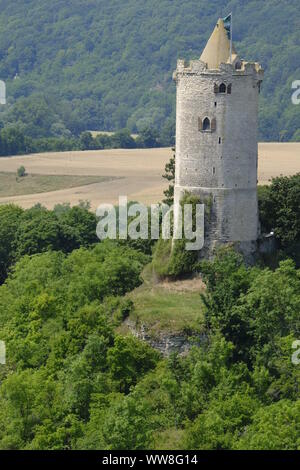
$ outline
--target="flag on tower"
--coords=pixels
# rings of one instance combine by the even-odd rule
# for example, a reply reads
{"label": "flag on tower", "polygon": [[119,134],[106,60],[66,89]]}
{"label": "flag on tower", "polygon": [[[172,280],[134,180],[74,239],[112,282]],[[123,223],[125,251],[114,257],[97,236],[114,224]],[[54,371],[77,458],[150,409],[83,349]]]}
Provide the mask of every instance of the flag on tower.
{"label": "flag on tower", "polygon": [[229,14],[229,15],[224,18],[223,17],[224,26],[227,32],[229,40],[230,39],[232,38],[232,13]]}
{"label": "flag on tower", "polygon": [[232,13],[229,14],[229,15],[224,18],[223,17],[224,27],[227,33],[228,37],[230,41],[230,63],[232,63],[232,22]]}

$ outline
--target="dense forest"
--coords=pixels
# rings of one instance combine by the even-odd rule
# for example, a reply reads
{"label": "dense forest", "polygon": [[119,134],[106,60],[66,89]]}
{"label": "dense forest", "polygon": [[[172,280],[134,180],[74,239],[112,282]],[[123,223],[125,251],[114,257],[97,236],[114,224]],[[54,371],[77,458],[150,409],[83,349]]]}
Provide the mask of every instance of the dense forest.
{"label": "dense forest", "polygon": [[133,137],[127,128],[113,133],[100,133],[94,136],[90,131],[84,131],[79,136],[57,137],[50,137],[32,138],[27,136],[20,128],[12,126],[8,126],[0,129],[0,156],[8,156],[47,152],[75,151],[114,149],[152,148],[173,145],[175,141],[174,137],[164,135],[164,133],[160,134],[153,128],[148,127],[143,129],[138,136]]}
{"label": "dense forest", "polygon": [[202,0],[129,0],[125,2],[120,0],[54,0],[50,2],[43,0],[0,0],[0,78],[7,83],[8,103],[6,107],[1,106],[0,119],[2,126],[16,126],[29,138],[52,137],[69,138],[87,130],[102,130],[117,131],[124,128],[136,133],[150,127],[164,135],[163,143],[169,144],[174,134],[175,106],[175,86],[172,82],[172,72],[175,68],[177,58],[198,58],[218,18],[233,11],[235,45],[242,57],[261,62],[266,71],[260,106],[260,140],[287,141],[300,139],[300,115],[298,107],[291,103],[292,81],[300,79],[299,30],[300,13],[298,0],[285,0],[284,5],[278,0],[213,0],[209,2]]}
{"label": "dense forest", "polygon": [[300,174],[290,178],[276,178],[270,187],[263,188],[259,195],[261,220],[264,227],[273,227],[278,242],[277,263],[271,267],[263,258],[253,267],[247,267],[240,256],[230,248],[221,249],[213,262],[203,262],[193,268],[201,272],[207,288],[201,293],[205,310],[202,327],[203,340],[184,356],[172,355],[165,359],[147,344],[122,330],[123,322],[135,307],[126,294],[141,284],[141,271],[150,263],[157,246],[151,247],[147,241],[97,241],[95,234],[96,217],[84,205],[72,208],[63,204],[50,212],[39,205],[27,211],[13,205],[0,206],[0,337],[7,345],[7,364],[0,366],[0,449],[284,449],[300,449],[300,407],[299,394],[300,366],[292,362],[293,344],[300,336],[300,273],[292,246],[300,242]]}

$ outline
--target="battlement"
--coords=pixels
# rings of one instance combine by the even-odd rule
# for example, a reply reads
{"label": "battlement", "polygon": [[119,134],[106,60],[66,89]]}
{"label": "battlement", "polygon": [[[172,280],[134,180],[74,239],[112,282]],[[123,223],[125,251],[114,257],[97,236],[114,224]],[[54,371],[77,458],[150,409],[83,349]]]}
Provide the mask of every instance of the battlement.
{"label": "battlement", "polygon": [[206,75],[221,76],[225,75],[240,76],[247,76],[252,75],[254,79],[258,81],[262,81],[264,76],[264,70],[258,62],[251,62],[240,60],[237,55],[232,63],[221,63],[217,69],[212,69],[208,68],[208,64],[203,62],[201,59],[188,61],[180,58],[177,62],[177,68],[173,74],[173,78],[176,82],[180,76],[185,75]]}

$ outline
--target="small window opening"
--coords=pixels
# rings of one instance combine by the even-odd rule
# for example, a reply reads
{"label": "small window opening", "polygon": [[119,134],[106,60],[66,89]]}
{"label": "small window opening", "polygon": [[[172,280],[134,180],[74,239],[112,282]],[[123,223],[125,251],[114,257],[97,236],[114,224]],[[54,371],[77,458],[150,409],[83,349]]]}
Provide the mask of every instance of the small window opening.
{"label": "small window opening", "polygon": [[214,103],[215,107],[217,107],[217,102]]}
{"label": "small window opening", "polygon": [[235,65],[235,69],[237,70],[241,70],[242,66],[241,62],[239,61],[237,61]]}
{"label": "small window opening", "polygon": [[262,81],[259,81],[258,83],[258,87],[259,93],[261,93],[261,89]]}
{"label": "small window opening", "polygon": [[227,88],[227,93],[230,94],[231,94],[232,90],[232,84],[229,84]]}
{"label": "small window opening", "polygon": [[219,87],[219,93],[226,93],[226,86],[223,82]]}
{"label": "small window opening", "polygon": [[221,137],[219,137],[219,144],[221,144]]}
{"label": "small window opening", "polygon": [[213,175],[217,174],[216,173],[216,169],[217,168],[213,167]]}
{"label": "small window opening", "polygon": [[206,117],[203,122],[203,130],[206,131],[210,130],[211,128],[211,124],[209,118]]}

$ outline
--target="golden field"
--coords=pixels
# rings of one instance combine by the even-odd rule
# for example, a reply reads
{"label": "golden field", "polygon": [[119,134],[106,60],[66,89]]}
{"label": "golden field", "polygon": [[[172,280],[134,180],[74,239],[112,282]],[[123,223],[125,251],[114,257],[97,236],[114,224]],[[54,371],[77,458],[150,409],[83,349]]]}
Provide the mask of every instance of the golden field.
{"label": "golden field", "polygon": [[[17,169],[23,165],[29,175],[47,175],[55,177],[59,176],[98,177],[100,181],[90,184],[80,184],[76,186],[52,191],[40,192],[36,188],[32,188],[32,194],[17,195],[4,196],[3,191],[0,191],[0,203],[15,202],[26,209],[39,202],[48,208],[52,208],[59,203],[69,203],[73,206],[81,201],[90,201],[93,210],[101,203],[116,203],[120,195],[127,196],[129,200],[139,201],[147,204],[160,201],[163,196],[163,191],[168,184],[162,177],[165,165],[172,155],[171,149],[165,148],[158,149],[110,150],[37,154],[33,155],[0,158],[0,172],[16,173]],[[283,175],[290,175],[300,172],[300,143],[260,143],[259,148],[259,184],[267,184],[272,177]],[[14,194],[13,189],[9,188],[8,194]]]}

